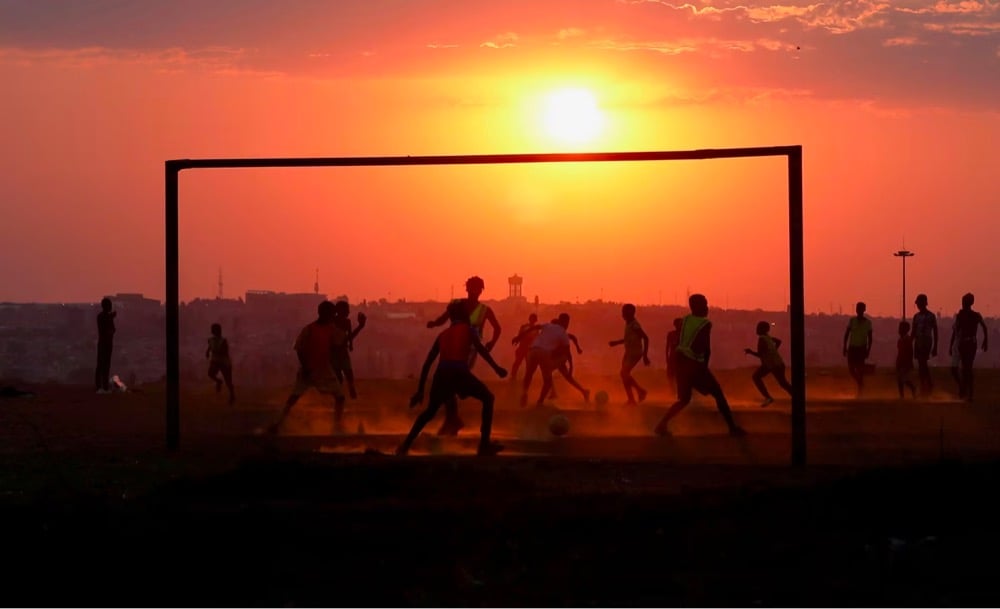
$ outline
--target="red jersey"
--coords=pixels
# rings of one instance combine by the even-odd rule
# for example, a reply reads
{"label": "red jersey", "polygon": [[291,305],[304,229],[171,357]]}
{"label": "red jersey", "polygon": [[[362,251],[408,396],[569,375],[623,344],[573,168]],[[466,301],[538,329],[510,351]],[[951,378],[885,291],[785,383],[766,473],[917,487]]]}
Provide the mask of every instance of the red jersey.
{"label": "red jersey", "polygon": [[469,357],[469,353],[473,343],[472,332],[471,326],[467,323],[456,323],[440,333],[437,340],[441,362],[467,362]]}
{"label": "red jersey", "polygon": [[310,371],[319,371],[330,367],[330,360],[331,352],[339,337],[342,337],[342,331],[333,323],[322,324],[317,321],[305,326],[296,339],[294,349],[302,354],[306,365]]}

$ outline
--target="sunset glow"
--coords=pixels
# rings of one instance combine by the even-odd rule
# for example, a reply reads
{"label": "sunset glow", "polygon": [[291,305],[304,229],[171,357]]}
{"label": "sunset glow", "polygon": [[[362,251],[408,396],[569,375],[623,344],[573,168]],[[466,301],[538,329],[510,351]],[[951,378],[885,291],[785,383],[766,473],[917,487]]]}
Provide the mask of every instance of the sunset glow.
{"label": "sunset glow", "polygon": [[555,91],[546,96],[543,121],[547,134],[559,143],[580,144],[592,142],[601,132],[604,125],[604,115],[598,106],[596,98],[589,90],[577,88],[568,88]]}
{"label": "sunset glow", "polygon": [[[223,0],[206,4],[160,0],[78,3],[41,0],[0,4],[0,82],[16,95],[0,96],[3,212],[12,229],[0,245],[0,301],[89,301],[101,294],[127,290],[163,299],[163,161],[174,158],[421,155],[658,150],[794,145],[804,147],[806,307],[810,311],[836,311],[864,298],[873,314],[899,314],[899,260],[890,254],[904,245],[918,254],[907,264],[908,289],[926,291],[943,310],[957,307],[960,294],[972,290],[985,309],[1000,296],[987,250],[995,241],[996,167],[1000,166],[1000,53],[1000,3],[923,0],[842,3],[571,0],[334,2],[293,4]],[[222,266],[228,295],[251,289],[309,290],[318,266],[330,290],[356,298],[446,298],[453,284],[474,273],[487,278],[487,298],[503,298],[509,274],[525,276],[525,292],[544,301],[610,298],[646,303],[682,299],[689,285],[735,307],[785,309],[787,274],[786,168],[779,162],[746,160],[702,162],[490,168],[432,168],[184,172],[181,177],[181,298],[212,295]]]}

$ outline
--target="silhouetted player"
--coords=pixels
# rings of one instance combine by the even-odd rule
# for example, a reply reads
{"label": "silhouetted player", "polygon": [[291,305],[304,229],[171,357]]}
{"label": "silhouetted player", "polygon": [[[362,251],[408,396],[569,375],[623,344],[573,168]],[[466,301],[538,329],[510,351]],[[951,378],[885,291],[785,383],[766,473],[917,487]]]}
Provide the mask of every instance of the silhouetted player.
{"label": "silhouetted player", "polygon": [[[479,300],[485,286],[484,280],[477,276],[472,276],[466,282],[467,298],[451,301],[459,303],[467,317],[469,324],[476,333],[479,340],[483,343],[483,331],[485,324],[489,323],[492,329],[492,334],[489,341],[484,343],[486,350],[491,351],[500,337],[501,327],[493,311],[490,307]],[[455,435],[465,426],[458,413],[458,400],[454,397],[445,404],[446,418],[442,426],[438,431],[438,435]],[[428,328],[440,327],[450,319],[447,308],[445,312],[437,318],[427,323]],[[477,354],[476,350],[470,347],[470,351],[468,355],[470,370],[474,365]]]}
{"label": "silhouetted player", "polygon": [[856,307],[856,316],[850,319],[843,338],[843,354],[847,359],[849,373],[855,381],[857,386],[857,397],[861,396],[864,384],[865,363],[870,354],[872,343],[872,321],[865,316],[866,306],[864,302],[857,302]]}
{"label": "silhouetted player", "polygon": [[692,294],[689,298],[690,314],[683,319],[677,358],[677,401],[671,406],[655,428],[655,433],[659,435],[669,435],[668,423],[689,404],[694,390],[704,395],[710,395],[715,399],[718,410],[724,419],[732,436],[743,436],[746,432],[735,423],[728,403],[721,387],[709,368],[709,363],[711,352],[711,333],[712,325],[708,318],[708,300],[703,294]]}
{"label": "silhouetted player", "polygon": [[339,382],[346,383],[349,395],[352,399],[356,399],[357,395],[350,354],[353,349],[353,339],[366,327],[367,317],[362,311],[358,313],[358,324],[356,328],[352,328],[349,303],[343,299],[335,303],[335,314],[333,322],[339,331],[335,339],[335,345],[331,353],[331,364]]}
{"label": "silhouetted player", "polygon": [[432,381],[427,406],[416,419],[409,433],[397,450],[397,455],[405,455],[425,425],[433,419],[441,405],[452,399],[457,395],[463,398],[471,397],[481,401],[483,405],[480,442],[477,453],[484,456],[494,455],[502,450],[502,446],[490,440],[495,395],[470,371],[468,352],[474,348],[494,370],[500,378],[506,377],[508,371],[498,366],[469,324],[462,304],[454,301],[448,308],[451,326],[439,334],[428,354],[422,369],[418,389],[409,402],[411,408],[422,402],[427,378],[434,360],[441,356]]}
{"label": "silhouetted player", "polygon": [[[579,355],[583,353],[576,335],[568,332],[569,315],[564,313],[547,324],[528,327],[522,333],[533,333],[536,341],[545,326],[551,324],[556,327],[549,328],[539,350],[532,356],[531,351],[536,346],[534,340],[528,354],[525,382],[521,400],[521,406],[527,405],[527,392],[535,371],[540,368],[543,373],[543,382],[546,372],[551,377],[552,371],[558,371],[568,383],[582,393],[585,402],[589,402],[590,392],[576,381],[573,375],[573,363],[570,342]],[[557,396],[554,384],[550,383],[550,387],[547,397],[552,400]],[[565,330],[565,343],[561,336]],[[544,404],[543,397],[538,404]]]}
{"label": "silhouetted player", "polygon": [[334,422],[336,428],[340,424],[346,399],[331,365],[331,352],[334,346],[339,329],[334,324],[335,305],[329,301],[324,301],[318,305],[318,319],[304,327],[294,342],[294,348],[300,365],[294,387],[278,420],[269,427],[268,432],[276,433],[292,408],[303,394],[311,387],[323,394],[334,396]]}
{"label": "silhouetted player", "polygon": [[627,404],[633,405],[637,403],[633,391],[634,387],[639,402],[644,401],[647,395],[647,391],[639,385],[630,372],[641,361],[647,366],[649,365],[648,350],[649,339],[636,318],[636,307],[632,304],[626,304],[622,306],[621,315],[625,323],[623,339],[609,341],[609,346],[624,345],[625,349],[620,370],[620,374],[627,396]]}
{"label": "silhouetted player", "polygon": [[683,322],[683,318],[675,318],[673,322],[674,329],[668,332],[666,339],[666,369],[668,381],[673,389],[676,390],[676,360],[677,354],[676,350],[680,339],[680,333]]}
{"label": "silhouetted player", "polygon": [[745,349],[744,353],[760,358],[761,366],[752,374],[752,380],[757,389],[765,397],[760,407],[767,407],[774,401],[763,381],[764,376],[772,374],[782,388],[791,396],[792,388],[785,375],[786,366],[778,350],[782,341],[769,335],[771,324],[765,321],[760,321],[755,328],[758,339],[757,350]]}
{"label": "silhouetted player", "polygon": [[919,294],[916,298],[915,303],[918,308],[918,312],[914,314],[912,324],[912,337],[914,341],[914,354],[918,367],[918,374],[920,385],[920,391],[923,396],[929,396],[933,390],[933,382],[928,363],[929,359],[937,356],[938,348],[938,329],[936,315],[928,309],[928,297],[924,294]]}
{"label": "silhouetted player", "polygon": [[[208,345],[205,355],[209,362],[208,375],[210,379],[214,381],[217,394],[225,383],[229,393],[229,404],[235,403],[235,394],[232,379],[232,365],[228,340],[222,336],[222,326],[218,323],[212,323],[211,328],[211,335],[208,339]],[[223,375],[220,380],[219,374]]]}
{"label": "silhouetted player", "polygon": [[97,394],[104,394],[111,393],[110,376],[110,369],[114,335],[116,330],[115,325],[116,312],[112,310],[112,301],[106,297],[101,300],[101,311],[97,316],[97,329],[98,337],[97,360],[95,372],[95,386]]}
{"label": "silhouetted player", "polygon": [[528,391],[535,372],[540,369],[543,379],[543,384],[536,406],[543,406],[545,398],[552,394],[552,373],[557,370],[576,388],[584,395],[585,400],[589,400],[589,392],[575,381],[566,366],[570,353],[570,343],[574,342],[579,353],[583,353],[575,337],[568,333],[570,317],[567,313],[561,313],[555,320],[542,326],[530,349],[527,357],[526,372],[522,387],[521,406],[526,406],[528,398]]}
{"label": "silhouetted player", "polygon": [[528,322],[521,325],[516,336],[512,339],[511,344],[515,346],[515,358],[512,365],[510,373],[510,381],[515,382],[520,365],[524,362],[526,358],[531,346],[541,327],[537,322],[538,318],[537,314],[531,313],[528,318]]}
{"label": "silhouetted player", "polygon": [[959,397],[971,402],[973,398],[973,372],[977,346],[978,329],[982,327],[984,337],[982,347],[984,354],[988,348],[988,330],[981,314],[973,310],[974,296],[971,292],[962,296],[962,308],[956,315],[949,347],[949,354],[957,350],[960,358],[961,366],[959,390]]}
{"label": "silhouetted player", "polygon": [[900,399],[904,398],[904,386],[910,389],[912,397],[916,398],[916,387],[911,379],[913,367],[914,351],[914,339],[910,334],[911,327],[909,322],[904,320],[899,323],[898,329],[899,337],[897,341],[897,353],[895,365],[896,371],[898,391]]}

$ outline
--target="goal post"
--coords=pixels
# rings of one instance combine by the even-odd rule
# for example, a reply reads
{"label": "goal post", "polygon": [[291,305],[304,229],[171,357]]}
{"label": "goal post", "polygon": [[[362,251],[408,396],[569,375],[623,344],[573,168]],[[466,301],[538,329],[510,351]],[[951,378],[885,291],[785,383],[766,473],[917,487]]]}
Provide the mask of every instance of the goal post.
{"label": "goal post", "polygon": [[349,157],[175,159],[165,161],[165,259],[166,367],[166,442],[168,451],[177,451],[180,441],[180,350],[179,305],[179,175],[182,170],[194,169],[395,166],[464,165],[697,160],[785,156],[787,161],[789,253],[789,298],[792,402],[791,407],[791,464],[798,467],[806,464],[804,259],[803,250],[803,174],[801,145],[766,147],[748,147],[669,151],[473,155],[387,156]]}

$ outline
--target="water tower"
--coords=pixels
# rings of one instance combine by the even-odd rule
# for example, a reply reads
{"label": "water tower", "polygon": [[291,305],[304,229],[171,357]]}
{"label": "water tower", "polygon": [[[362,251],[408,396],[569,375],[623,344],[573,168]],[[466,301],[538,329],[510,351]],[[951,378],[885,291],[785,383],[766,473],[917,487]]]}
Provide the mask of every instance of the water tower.
{"label": "water tower", "polygon": [[523,278],[516,274],[508,278],[509,291],[508,298],[511,299],[517,299],[519,300],[523,298],[522,293]]}

